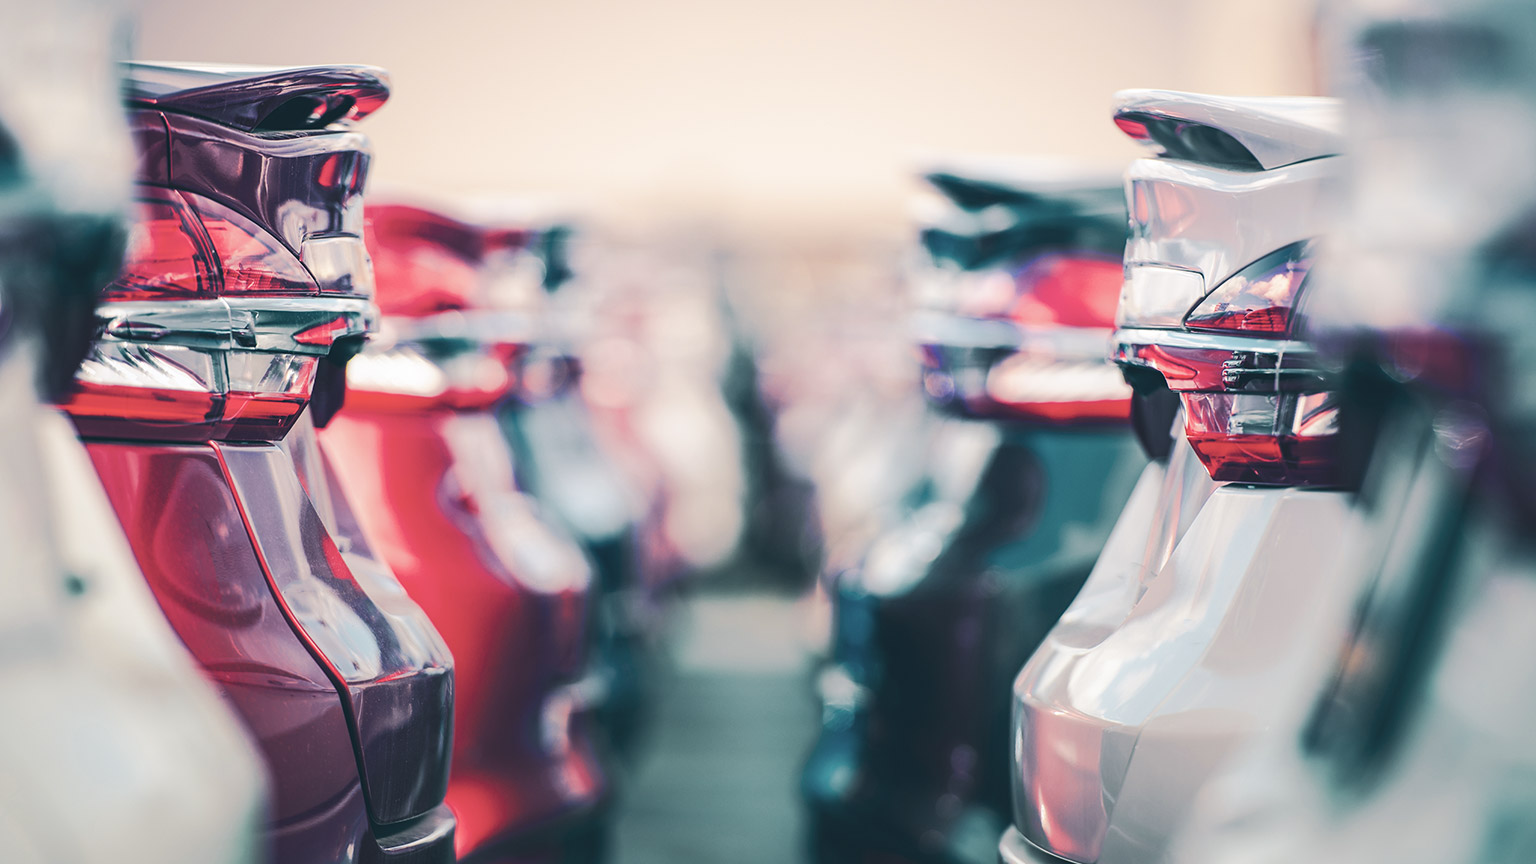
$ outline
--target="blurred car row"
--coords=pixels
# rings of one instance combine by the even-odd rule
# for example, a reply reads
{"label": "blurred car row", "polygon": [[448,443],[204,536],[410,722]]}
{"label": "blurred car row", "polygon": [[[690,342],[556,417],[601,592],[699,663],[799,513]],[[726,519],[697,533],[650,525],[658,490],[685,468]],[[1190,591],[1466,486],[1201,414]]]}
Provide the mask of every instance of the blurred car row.
{"label": "blurred car row", "polygon": [[[625,425],[588,409],[575,329],[556,297],[573,289],[569,226],[544,219],[463,217],[410,202],[363,203],[371,156],[359,126],[389,98],[387,74],[369,66],[263,68],[115,62],[113,17],[94,5],[60,3],[0,33],[0,398],[12,419],[2,430],[0,676],[10,697],[0,751],[0,817],[9,862],[398,862],[601,861],[617,775],[641,745],[660,614],[680,575],[730,550],[729,509],[624,467]],[[643,406],[653,395],[607,380],[604,405]],[[710,469],[708,454],[694,452],[693,471]],[[709,510],[704,531],[687,518]],[[688,547],[688,531],[714,545]]]}
{"label": "blurred car row", "polygon": [[816,681],[823,726],[802,774],[811,860],[1115,864],[1173,861],[1536,861],[1529,621],[1536,594],[1529,445],[1536,294],[1531,257],[1536,165],[1527,153],[1536,112],[1536,16],[1516,2],[1386,2],[1325,5],[1318,26],[1338,98],[1241,98],[1143,89],[1117,94],[1113,124],[1147,151],[1116,180],[1042,161],[955,161],[924,174],[938,198],[921,219],[915,380],[931,408],[906,436],[921,468],[872,506],[898,514],[859,553],[830,561],[821,588],[832,599],[833,639]]}

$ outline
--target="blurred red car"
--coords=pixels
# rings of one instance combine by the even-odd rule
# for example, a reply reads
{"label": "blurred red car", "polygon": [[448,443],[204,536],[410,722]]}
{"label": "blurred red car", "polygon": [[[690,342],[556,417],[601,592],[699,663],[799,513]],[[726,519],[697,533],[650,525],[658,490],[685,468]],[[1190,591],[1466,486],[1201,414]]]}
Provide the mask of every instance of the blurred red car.
{"label": "blurred red car", "polygon": [[450,654],[432,626],[363,542],[305,440],[343,398],[345,364],[378,316],[361,231],[361,195],[370,159],[366,139],[350,128],[386,101],[389,86],[382,70],[357,66],[269,69],[129,64],[126,96],[138,152],[138,212],[124,269],[100,296],[97,335],[66,402],[151,589],[174,630],[251,730],[274,783],[268,835],[278,862],[445,862],[453,860],[454,819],[445,804],[455,679]]}
{"label": "blurred red car", "polygon": [[443,633],[459,664],[453,764],[447,799],[458,819],[458,851],[464,861],[586,860],[601,855],[607,777],[590,734],[588,713],[605,689],[600,678],[588,673],[590,565],[575,542],[545,519],[533,498],[518,490],[512,457],[494,410],[515,391],[517,358],[529,342],[531,321],[514,313],[484,308],[480,266],[487,253],[525,242],[520,232],[489,232],[425,209],[398,205],[369,207],[370,239],[386,336],[353,360],[348,372],[348,405],[320,436],[357,508],[358,519],[392,568]]}

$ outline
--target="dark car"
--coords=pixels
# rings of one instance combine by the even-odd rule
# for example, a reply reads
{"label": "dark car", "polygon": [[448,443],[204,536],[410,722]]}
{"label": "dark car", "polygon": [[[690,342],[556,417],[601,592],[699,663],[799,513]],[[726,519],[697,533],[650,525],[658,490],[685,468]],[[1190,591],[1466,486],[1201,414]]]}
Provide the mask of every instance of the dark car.
{"label": "dark car", "polygon": [[1116,182],[1062,182],[1058,175],[1013,175],[989,167],[934,171],[928,178],[951,202],[947,217],[923,231],[923,238],[947,312],[925,314],[919,322],[923,389],[943,419],[927,463],[926,478],[909,500],[910,516],[875,542],[858,568],[832,576],[834,627],[832,661],[819,675],[824,727],[802,777],[811,817],[811,851],[815,861],[983,862],[995,859],[995,836],[1008,814],[1009,682],[1082,585],[1143,460],[1129,426],[1130,392],[1105,356],[1120,280],[1119,254],[1127,229]]}
{"label": "dark car", "polygon": [[499,413],[505,435],[513,450],[517,481],[579,543],[592,564],[594,580],[591,617],[595,669],[604,681],[605,695],[596,712],[607,741],[618,758],[630,763],[639,757],[652,712],[661,630],[677,577],[651,564],[645,548],[657,546],[662,529],[653,507],[649,511],[600,432],[582,389],[581,332],[587,322],[575,314],[588,289],[569,261],[576,228],[558,221],[526,224],[527,242],[514,252],[508,249],[488,263],[492,282],[512,280],[531,262],[541,297],[534,298],[541,321],[513,361],[518,385]]}
{"label": "dark car", "polygon": [[348,523],[346,501],[324,482],[323,465],[302,458],[309,424],[322,425],[344,397],[344,367],[375,319],[371,271],[361,237],[361,198],[370,160],[367,140],[351,128],[388,98],[382,70],[352,66],[271,69],[129,64],[126,98],[138,151],[138,210],[123,271],[100,295],[97,335],[65,406],[79,430],[142,570],[170,624],[254,736],[274,785],[267,834],[279,862],[452,861],[454,820],[445,805],[453,708],[453,661],[435,629]]}

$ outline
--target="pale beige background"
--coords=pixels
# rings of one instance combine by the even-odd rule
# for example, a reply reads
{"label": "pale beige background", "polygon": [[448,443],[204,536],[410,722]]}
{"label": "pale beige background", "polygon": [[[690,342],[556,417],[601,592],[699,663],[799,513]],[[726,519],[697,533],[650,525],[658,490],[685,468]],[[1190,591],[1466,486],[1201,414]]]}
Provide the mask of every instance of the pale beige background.
{"label": "pale beige background", "polygon": [[749,236],[887,234],[902,229],[913,161],[933,151],[1045,152],[1114,161],[1135,152],[1107,120],[1110,94],[1122,87],[1151,86],[1261,95],[1310,92],[1309,3],[1299,0],[1063,0],[1059,2],[988,0],[653,0],[511,0],[327,2],[323,0],[141,0],[135,53],[141,58],[287,64],[359,61],[388,67],[396,83],[392,103],[367,124],[379,153],[375,177],[382,185],[457,194],[528,194],[561,200],[621,227],[702,224]]}

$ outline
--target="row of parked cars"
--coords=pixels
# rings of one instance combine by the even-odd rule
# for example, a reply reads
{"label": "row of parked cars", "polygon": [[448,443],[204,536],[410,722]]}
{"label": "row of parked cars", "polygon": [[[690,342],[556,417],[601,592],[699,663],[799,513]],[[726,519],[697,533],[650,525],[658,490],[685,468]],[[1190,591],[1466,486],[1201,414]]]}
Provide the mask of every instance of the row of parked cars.
{"label": "row of parked cars", "polygon": [[372,155],[359,126],[389,98],[387,74],[369,66],[262,68],[113,62],[114,25],[89,4],[64,4],[13,17],[0,40],[0,399],[10,419],[0,429],[0,678],[8,695],[0,745],[0,815],[7,862],[304,862],[593,861],[602,859],[616,770],[637,750],[658,610],[681,568],[644,497],[634,495],[579,393],[582,365],[548,298],[571,280],[565,226],[528,220],[470,220],[409,203],[363,203]]}
{"label": "row of parked cars", "polygon": [[931,406],[922,465],[895,518],[855,563],[824,575],[834,614],[832,648],[816,679],[823,728],[802,774],[812,860],[1114,864],[1172,861],[1536,861],[1530,626],[1536,587],[1529,467],[1536,284],[1530,252],[1536,181],[1529,128],[1536,119],[1536,16],[1519,3],[1468,3],[1350,3],[1325,6],[1318,25],[1339,98],[1235,98],[1146,89],[1117,94],[1113,124],[1147,151],[1117,179],[1035,162],[956,162],[924,175],[941,200],[921,228],[920,385]]}

